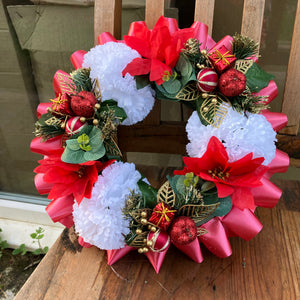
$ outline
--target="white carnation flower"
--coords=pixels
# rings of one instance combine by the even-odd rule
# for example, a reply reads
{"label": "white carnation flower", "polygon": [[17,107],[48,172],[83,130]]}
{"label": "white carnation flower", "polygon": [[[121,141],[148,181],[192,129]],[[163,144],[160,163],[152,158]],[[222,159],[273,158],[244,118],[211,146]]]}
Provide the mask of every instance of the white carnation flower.
{"label": "white carnation flower", "polygon": [[124,109],[127,115],[127,119],[121,124],[126,125],[131,125],[143,120],[151,110],[154,104],[154,92],[150,85],[138,90],[136,87],[136,82],[133,76],[127,74],[123,78],[122,73],[123,69],[134,59],[140,56],[137,51],[132,49],[123,43],[109,42],[103,45],[97,45],[84,55],[84,60],[82,67],[91,69],[90,74],[90,78],[93,80],[98,79],[101,91],[103,101],[106,100],[112,99],[118,102],[118,106]]}
{"label": "white carnation flower", "polygon": [[131,163],[116,162],[104,169],[94,186],[91,199],[84,198],[79,206],[76,201],[73,207],[73,215],[76,231],[83,237],[84,241],[103,249],[108,250],[121,248],[125,246],[124,236],[130,232],[129,227],[129,220],[125,219],[122,213],[126,198],[132,190],[139,192],[137,183],[142,175],[135,169],[135,165]]}
{"label": "white carnation flower", "polygon": [[192,157],[201,157],[206,151],[208,142],[212,136],[217,137],[223,144],[226,148],[230,162],[236,161],[251,152],[253,153],[253,158],[262,157],[266,158],[262,165],[267,165],[272,161],[275,156],[276,146],[275,147],[276,134],[271,125],[262,114],[257,114],[247,113],[247,116],[236,111],[229,107],[228,112],[218,129],[210,125],[204,126],[201,122],[196,111],[193,112],[187,123],[186,129],[190,143],[186,146],[188,155]]}

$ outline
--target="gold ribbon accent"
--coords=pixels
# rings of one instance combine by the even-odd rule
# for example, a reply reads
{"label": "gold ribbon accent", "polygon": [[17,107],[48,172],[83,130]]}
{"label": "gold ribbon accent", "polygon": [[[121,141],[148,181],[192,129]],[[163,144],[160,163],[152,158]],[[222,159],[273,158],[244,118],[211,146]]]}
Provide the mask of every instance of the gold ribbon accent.
{"label": "gold ribbon accent", "polygon": [[230,51],[229,50],[223,54],[218,50],[216,48],[215,51],[212,55],[214,55],[216,56],[212,58],[217,58],[217,61],[214,62],[215,66],[219,61],[222,61],[224,65],[225,64],[229,65],[230,64],[227,59],[227,58],[236,57],[232,54],[228,54]]}
{"label": "gold ribbon accent", "polygon": [[163,202],[161,202],[161,204],[162,210],[158,210],[154,208],[153,212],[160,214],[161,214],[160,218],[157,224],[158,226],[164,217],[168,223],[169,222],[171,221],[167,214],[167,213],[176,212],[176,210],[170,210],[166,207],[165,207]]}

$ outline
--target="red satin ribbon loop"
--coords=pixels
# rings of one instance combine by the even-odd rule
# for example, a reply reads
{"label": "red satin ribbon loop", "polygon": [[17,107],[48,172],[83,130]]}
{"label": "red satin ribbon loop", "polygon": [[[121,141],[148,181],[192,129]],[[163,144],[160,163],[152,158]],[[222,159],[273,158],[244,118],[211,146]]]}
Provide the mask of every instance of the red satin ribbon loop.
{"label": "red satin ribbon loop", "polygon": [[71,58],[71,63],[72,63],[75,69],[77,69],[82,68],[82,64],[84,59],[84,56],[87,52],[83,50],[79,50],[77,51],[72,54],[70,60]]}
{"label": "red satin ribbon loop", "polygon": [[249,240],[256,236],[261,230],[263,226],[251,210],[247,209],[241,210],[240,209],[233,206],[232,210],[224,217],[222,219],[222,224],[226,226],[235,236],[238,236],[248,241]]}
{"label": "red satin ribbon loop", "polygon": [[231,247],[226,233],[222,224],[219,219],[220,218],[213,218],[213,219],[206,223],[200,226],[203,228],[207,230],[209,232],[205,234],[200,236],[199,237],[200,241],[204,243],[204,244],[208,249],[210,251],[217,256],[223,258],[230,256],[232,253]]}
{"label": "red satin ribbon loop", "polygon": [[44,142],[42,142],[41,138],[37,137],[33,139],[30,145],[30,150],[35,153],[48,156],[48,155],[60,153],[62,150],[61,144],[63,135],[59,135]]}
{"label": "red satin ribbon loop", "polygon": [[111,33],[107,32],[105,32],[101,33],[98,37],[98,43],[99,45],[103,45],[108,42],[117,42],[117,41],[113,36]]}
{"label": "red satin ribbon loop", "polygon": [[286,115],[282,113],[271,112],[267,110],[263,110],[262,113],[262,115],[264,115],[268,122],[271,123],[273,130],[277,132],[286,126],[288,121]]}

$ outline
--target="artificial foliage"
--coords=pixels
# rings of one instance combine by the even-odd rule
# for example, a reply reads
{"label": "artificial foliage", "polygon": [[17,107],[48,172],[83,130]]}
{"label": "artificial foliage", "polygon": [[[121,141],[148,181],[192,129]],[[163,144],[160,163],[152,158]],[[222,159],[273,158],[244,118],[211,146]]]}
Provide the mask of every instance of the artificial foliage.
{"label": "artificial foliage", "polygon": [[[256,206],[274,207],[282,194],[268,179],[275,173],[286,171],[288,164],[288,156],[276,149],[276,132],[285,126],[287,121],[285,115],[272,113],[266,110],[278,91],[272,77],[257,64],[258,46],[252,39],[241,35],[227,36],[216,43],[207,33],[207,26],[196,21],[190,28],[178,29],[176,20],[161,17],[151,31],[143,22],[133,23],[128,34],[121,43],[108,33],[102,33],[99,39],[102,43],[87,52],[77,51],[71,56],[75,69],[70,75],[59,70],[54,77],[54,89],[56,97],[49,102],[40,104],[37,110],[38,120],[35,125],[35,138],[31,144],[31,150],[44,156],[36,170],[35,184],[40,194],[47,194],[51,202],[46,211],[53,220],[68,227],[75,226],[79,243],[84,247],[96,246],[107,251],[108,264],[112,264],[132,250],[145,255],[158,273],[170,246],[173,245],[197,263],[204,261],[200,246],[206,247],[214,254],[220,257],[227,257],[232,254],[228,237],[238,236],[246,240],[253,238],[263,227],[254,213]],[[164,101],[179,102],[189,106],[193,111],[187,122],[186,130],[189,141],[186,147],[188,156],[183,158],[184,168],[167,177],[159,189],[153,188],[132,163],[125,162],[117,142],[118,125],[130,126],[144,120],[153,107],[155,98]]]}

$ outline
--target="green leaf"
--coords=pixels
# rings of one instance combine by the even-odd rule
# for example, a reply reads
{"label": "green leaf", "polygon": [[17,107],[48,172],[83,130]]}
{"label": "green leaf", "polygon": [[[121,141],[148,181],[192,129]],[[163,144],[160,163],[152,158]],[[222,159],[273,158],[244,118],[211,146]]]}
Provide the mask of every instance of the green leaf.
{"label": "green leaf", "polygon": [[44,236],[44,234],[41,234],[37,236],[37,239],[42,239]]}
{"label": "green leaf", "polygon": [[9,246],[9,245],[6,240],[2,241],[1,241],[0,245],[0,249],[2,249],[2,250],[10,247]]}
{"label": "green leaf", "polygon": [[101,102],[101,106],[100,111],[102,107],[113,106],[117,105],[118,104],[117,101],[110,99],[108,100],[104,100],[106,101]]}
{"label": "green leaf", "polygon": [[17,255],[21,253],[23,251],[19,248],[15,248],[17,249],[14,249],[12,253],[13,255]]}
{"label": "green leaf", "polygon": [[206,181],[201,187],[201,192],[205,193],[206,192],[216,187],[214,183],[209,181]]}
{"label": "green leaf", "polygon": [[34,233],[30,234],[31,238],[34,239],[37,237],[37,233]]}
{"label": "green leaf", "polygon": [[194,80],[195,74],[193,74],[193,69],[192,65],[186,56],[182,55],[180,55],[175,68],[178,72],[179,71],[182,77],[180,81],[181,81],[181,86],[185,86],[189,81]]}
{"label": "green leaf", "polygon": [[42,252],[43,251],[39,248],[35,250],[32,252],[34,255],[40,255]]}
{"label": "green leaf", "polygon": [[144,207],[154,208],[157,203],[156,199],[157,197],[157,189],[154,188],[145,182],[141,179],[140,179],[137,184],[144,200]]}
{"label": "green leaf", "polygon": [[143,88],[150,84],[149,77],[145,75],[141,75],[137,76],[134,76],[134,77],[136,81],[136,87],[138,90]]}
{"label": "green leaf", "polygon": [[43,253],[46,254],[48,252],[49,248],[48,246],[47,246],[43,248]]}
{"label": "green leaf", "polygon": [[262,69],[259,67],[257,63],[253,63],[253,64],[248,70],[245,75],[247,80],[247,85],[251,92],[258,92],[269,84],[269,81],[274,78],[274,76],[266,72]]}
{"label": "green leaf", "polygon": [[168,94],[177,94],[181,88],[181,84],[179,80],[174,78],[175,77],[171,77],[170,79],[162,84],[162,86]]}
{"label": "green leaf", "polygon": [[99,111],[100,113],[103,112],[111,110],[113,110],[116,117],[121,118],[120,121],[121,122],[123,122],[127,117],[127,115],[124,109],[118,106],[116,101],[112,100],[107,100],[101,103],[101,107]]}

